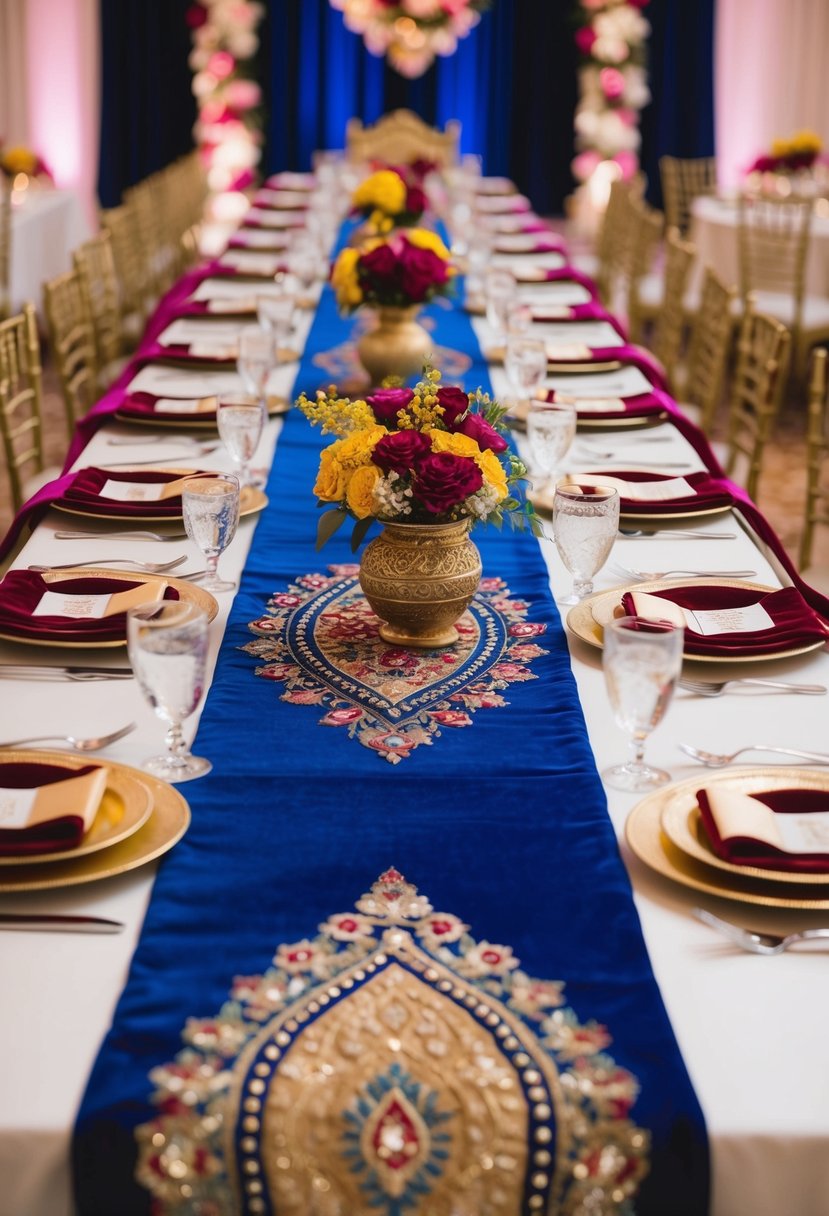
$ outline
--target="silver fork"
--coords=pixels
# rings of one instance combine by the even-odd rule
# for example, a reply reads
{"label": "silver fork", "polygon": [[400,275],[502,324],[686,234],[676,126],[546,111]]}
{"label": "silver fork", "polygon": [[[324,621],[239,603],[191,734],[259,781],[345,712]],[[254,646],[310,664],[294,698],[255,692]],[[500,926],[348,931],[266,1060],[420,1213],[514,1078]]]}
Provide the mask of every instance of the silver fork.
{"label": "silver fork", "polygon": [[162,542],[177,542],[187,538],[187,534],[180,531],[168,534],[162,534],[150,531],[112,531],[100,532],[76,530],[72,531],[56,531],[54,535],[55,539],[63,540],[90,539],[104,539],[113,538],[135,540],[150,540]]}
{"label": "silver fork", "polygon": [[696,918],[748,952],[764,955],[773,955],[781,953],[797,942],[818,939],[829,940],[829,928],[808,929],[783,936],[744,929],[720,918],[702,908],[693,908],[692,913]]}
{"label": "silver fork", "polygon": [[743,678],[720,681],[695,680],[682,677],[678,682],[679,687],[702,696],[714,697],[720,695],[728,688],[732,686],[760,686],[790,692],[811,695],[824,695],[827,691],[827,687],[819,684],[801,684],[790,682],[756,678]]}
{"label": "silver fork", "polygon": [[49,735],[37,737],[29,737],[0,743],[0,747],[13,748],[31,744],[48,742],[61,743],[76,751],[83,752],[101,750],[124,737],[136,729],[136,723],[129,723],[124,727],[111,733],[96,737],[81,738],[69,735]]}
{"label": "silver fork", "polygon": [[829,765],[829,754],[786,748],[778,746],[753,743],[737,749],[734,753],[726,754],[713,753],[684,743],[679,743],[680,750],[707,767],[716,768],[724,767],[735,760],[737,756],[749,751],[761,751],[790,756],[813,763]]}
{"label": "silver fork", "polygon": [[142,562],[127,558],[97,559],[67,563],[46,565],[29,565],[28,570],[35,572],[45,572],[78,568],[108,565],[124,565],[130,568],[149,573],[164,573],[172,570],[179,566],[187,560],[187,555],[182,555],[166,563],[154,563]]}
{"label": "silver fork", "polygon": [[632,577],[640,581],[656,580],[661,578],[685,576],[700,577],[718,577],[747,578],[756,576],[757,572],[753,570],[706,570],[676,569],[661,571],[650,571],[638,570],[615,563],[612,568],[620,571],[623,575]]}

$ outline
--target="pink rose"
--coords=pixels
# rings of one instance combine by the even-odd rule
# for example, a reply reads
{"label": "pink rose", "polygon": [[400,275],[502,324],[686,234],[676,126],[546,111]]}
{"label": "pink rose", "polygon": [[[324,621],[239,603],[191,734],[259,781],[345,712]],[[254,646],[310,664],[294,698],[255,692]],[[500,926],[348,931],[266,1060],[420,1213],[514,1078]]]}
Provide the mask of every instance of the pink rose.
{"label": "pink rose", "polygon": [[575,42],[580,52],[586,56],[590,55],[593,46],[596,40],[597,36],[595,32],[591,26],[579,27],[575,34]]}
{"label": "pink rose", "polygon": [[432,453],[422,459],[418,467],[413,484],[414,493],[418,501],[429,514],[440,515],[445,513],[482,487],[483,481],[482,473],[473,459],[446,453]]}
{"label": "pink rose", "polygon": [[405,476],[417,468],[419,463],[426,454],[431,452],[431,443],[428,435],[418,431],[397,431],[384,436],[376,443],[372,456],[373,462],[385,472],[394,472],[401,476]]}
{"label": "pink rose", "polygon": [[507,441],[496,431],[494,427],[478,414],[470,413],[456,429],[477,443],[481,450],[489,450],[496,453],[505,452],[508,447]]}
{"label": "pink rose", "polygon": [[413,390],[408,388],[386,388],[377,390],[365,398],[371,408],[377,421],[383,425],[396,425],[398,411],[406,408],[413,398]]}
{"label": "pink rose", "polygon": [[443,408],[443,420],[447,428],[451,430],[456,430],[458,421],[469,409],[469,397],[461,388],[454,386],[446,386],[439,389],[437,394],[438,402]]}

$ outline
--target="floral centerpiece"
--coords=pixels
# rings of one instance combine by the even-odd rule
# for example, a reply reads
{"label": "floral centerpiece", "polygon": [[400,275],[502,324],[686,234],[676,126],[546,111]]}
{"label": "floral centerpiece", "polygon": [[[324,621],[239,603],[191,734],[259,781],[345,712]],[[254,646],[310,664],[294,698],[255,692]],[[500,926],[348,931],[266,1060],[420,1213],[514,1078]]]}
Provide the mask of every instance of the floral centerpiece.
{"label": "floral centerpiece", "polygon": [[450,56],[456,51],[458,41],[468,35],[479,22],[481,12],[490,7],[492,0],[330,0],[332,7],[343,12],[346,27],[356,33],[362,34],[368,51],[377,56],[387,56],[390,65],[400,74],[410,78],[421,76],[438,56]]}
{"label": "floral centerpiece", "polygon": [[34,151],[22,145],[16,145],[5,148],[0,146],[0,170],[4,175],[13,180],[20,176],[28,179],[35,178],[44,178],[48,181],[53,183],[54,179],[50,170],[43,159]]}
{"label": "floral centerpiece", "polygon": [[406,227],[418,223],[429,202],[419,181],[407,181],[404,171],[389,167],[379,169],[361,182],[354,192],[351,200],[352,214],[363,215],[375,234],[389,233],[394,227]]}
{"label": "floral centerpiece", "polygon": [[348,247],[342,250],[333,266],[331,280],[340,310],[349,313],[364,305],[378,309],[378,326],[360,337],[357,345],[358,355],[375,385],[392,374],[406,379],[421,367],[431,348],[432,338],[414,319],[419,308],[438,295],[445,295],[450,291],[454,274],[449,251],[441,239],[432,231],[417,227],[365,242],[360,248]]}
{"label": "floral centerpiece", "polygon": [[820,137],[813,131],[805,129],[794,133],[790,138],[778,138],[773,141],[769,152],[758,157],[750,167],[749,172],[766,173],[792,173],[812,168],[823,148],[823,143]]}
{"label": "floral centerpiece", "polygon": [[355,522],[350,543],[355,551],[376,519],[384,525],[384,533],[370,542],[362,559],[360,581],[369,603],[384,623],[379,632],[388,641],[419,646],[443,646],[458,639],[453,625],[471,601],[481,576],[480,558],[467,533],[479,521],[541,531],[531,504],[517,494],[527,469],[508,446],[501,421],[506,410],[480,391],[470,395],[457,386],[441,386],[439,371],[427,368],[423,379],[414,388],[388,387],[356,400],[320,391],[313,401],[303,395],[296,403],[308,419],[338,438],[322,451],[314,492],[324,510],[318,529],[318,548],[351,517]]}

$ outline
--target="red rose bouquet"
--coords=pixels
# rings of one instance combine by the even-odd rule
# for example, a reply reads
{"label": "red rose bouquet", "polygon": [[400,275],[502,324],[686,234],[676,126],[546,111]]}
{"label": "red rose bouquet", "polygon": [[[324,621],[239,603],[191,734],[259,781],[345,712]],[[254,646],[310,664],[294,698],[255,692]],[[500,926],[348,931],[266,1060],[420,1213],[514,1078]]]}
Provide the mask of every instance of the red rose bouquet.
{"label": "red rose bouquet", "polygon": [[351,312],[363,304],[382,307],[406,307],[427,302],[437,295],[447,295],[454,274],[449,251],[441,239],[432,230],[413,228],[386,238],[369,240],[359,249],[348,247],[342,250],[333,266],[331,279],[341,311]]}

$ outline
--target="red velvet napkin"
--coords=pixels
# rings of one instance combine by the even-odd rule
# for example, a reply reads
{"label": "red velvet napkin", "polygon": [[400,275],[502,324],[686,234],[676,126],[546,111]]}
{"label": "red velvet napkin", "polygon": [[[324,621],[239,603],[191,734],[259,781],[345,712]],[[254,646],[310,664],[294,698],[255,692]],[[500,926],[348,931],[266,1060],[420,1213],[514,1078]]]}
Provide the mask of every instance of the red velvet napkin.
{"label": "red velvet napkin", "polygon": [[116,410],[117,416],[125,419],[152,420],[160,424],[186,423],[191,425],[196,422],[216,424],[216,410],[196,414],[189,412],[156,414],[155,409],[156,402],[163,398],[144,392],[128,395]]}
{"label": "red velvet napkin", "polygon": [[[774,623],[773,628],[752,632],[710,634],[705,637],[687,626],[685,630],[684,652],[688,655],[733,657],[755,655],[771,655],[827,640],[829,630],[818,615],[807,603],[795,586],[771,592],[761,592],[746,586],[679,586],[649,593],[693,611],[742,608],[760,603]],[[636,615],[631,594],[627,591],[621,599],[626,615]]]}
{"label": "red velvet napkin", "polygon": [[[0,828],[0,856],[13,856],[34,855],[68,850],[78,846],[84,833],[84,822],[82,816],[69,813],[64,816],[43,822],[28,828]],[[42,763],[22,762],[0,763],[0,787],[11,789],[31,789],[86,775],[96,770],[100,766],[94,764],[72,769],[56,765]]]}
{"label": "red velvet napkin", "polygon": [[[798,854],[785,852],[766,842],[743,836],[721,838],[711,811],[706,791],[702,789],[696,792],[704,830],[714,852],[720,858],[733,864],[790,872],[829,873],[829,853]],[[812,789],[788,789],[753,793],[751,797],[778,814],[829,812],[829,792]]]}
{"label": "red velvet napkin", "polygon": [[[126,637],[126,614],[122,613],[97,620],[31,615],[46,591],[50,590],[68,594],[113,594],[130,590],[142,584],[143,579],[120,580],[103,576],[90,576],[62,579],[59,584],[45,581],[42,573],[21,569],[8,570],[0,585],[0,632],[10,635],[59,643],[80,642],[99,643],[124,641]],[[178,600],[180,595],[174,587],[167,587],[164,600]]]}
{"label": "red velvet napkin", "polygon": [[652,514],[681,514],[690,510],[703,510],[729,506],[733,501],[725,482],[711,477],[707,470],[688,474],[674,474],[634,470],[620,470],[615,468],[604,473],[594,470],[578,474],[578,484],[587,487],[595,477],[595,484],[603,484],[608,476],[631,482],[642,483],[662,482],[676,480],[679,475],[693,488],[694,494],[685,497],[651,502],[622,497],[620,501],[621,513]]}
{"label": "red velvet napkin", "polygon": [[[109,470],[91,466],[77,472],[72,483],[55,504],[83,510],[84,514],[114,516],[127,518],[136,516],[157,518],[161,520],[180,519],[182,515],[181,495],[157,502],[122,502],[100,496],[99,492],[107,481],[131,483],[164,484],[179,479],[183,474],[179,472],[152,470]],[[216,414],[188,415],[189,418],[209,419]],[[201,471],[193,469],[193,476]]]}

